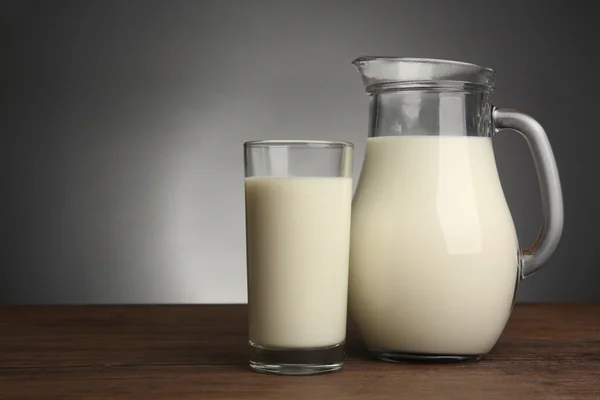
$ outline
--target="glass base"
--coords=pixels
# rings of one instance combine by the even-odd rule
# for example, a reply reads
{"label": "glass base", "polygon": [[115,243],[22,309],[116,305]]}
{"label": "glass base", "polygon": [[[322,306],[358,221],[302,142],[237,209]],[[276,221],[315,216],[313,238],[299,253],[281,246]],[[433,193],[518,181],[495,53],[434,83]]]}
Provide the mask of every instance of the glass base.
{"label": "glass base", "polygon": [[344,354],[344,343],[322,348],[300,349],[269,349],[249,342],[250,350],[250,360],[249,365],[251,369],[257,372],[284,375],[313,375],[337,371],[342,370]]}
{"label": "glass base", "polygon": [[402,362],[425,363],[446,363],[469,362],[477,361],[481,360],[482,355],[450,355],[430,354],[408,353],[390,351],[369,349],[370,354],[377,359],[388,362],[395,362],[397,363]]}

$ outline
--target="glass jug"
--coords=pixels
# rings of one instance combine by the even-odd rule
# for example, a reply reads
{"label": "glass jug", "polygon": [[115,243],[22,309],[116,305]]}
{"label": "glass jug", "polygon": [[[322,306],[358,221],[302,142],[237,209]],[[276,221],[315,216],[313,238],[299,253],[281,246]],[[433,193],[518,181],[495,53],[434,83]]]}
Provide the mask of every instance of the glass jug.
{"label": "glass jug", "polygon": [[[513,306],[519,281],[536,272],[553,253],[562,234],[563,208],[560,181],[551,146],[543,129],[533,118],[516,111],[496,108],[489,102],[497,76],[493,70],[467,63],[440,60],[379,57],[361,57],[352,62],[360,73],[370,97],[369,137],[360,177],[353,200],[349,290],[350,312],[370,353],[376,358],[387,361],[417,360],[428,361],[455,361],[477,359],[489,352],[501,335]],[[543,222],[539,236],[532,246],[520,250],[513,221],[503,193],[496,167],[491,138],[504,127],[516,130],[525,137],[534,159],[541,190]]]}

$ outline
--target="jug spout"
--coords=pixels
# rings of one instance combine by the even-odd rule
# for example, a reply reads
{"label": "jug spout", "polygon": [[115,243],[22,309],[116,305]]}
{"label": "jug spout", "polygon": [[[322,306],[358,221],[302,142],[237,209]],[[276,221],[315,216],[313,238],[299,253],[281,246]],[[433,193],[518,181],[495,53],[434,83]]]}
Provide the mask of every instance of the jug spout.
{"label": "jug spout", "polygon": [[497,76],[493,70],[468,63],[433,59],[382,57],[359,57],[352,62],[361,75],[366,90],[370,95],[370,108],[369,137],[407,135],[480,136],[489,137],[493,135],[491,120],[491,108],[490,97]]}
{"label": "jug spout", "polygon": [[376,57],[364,56],[355,59],[352,63],[360,73],[367,92],[372,93],[389,89],[414,89],[438,87],[459,88],[478,88],[489,92],[493,90],[497,74],[491,69],[469,63],[445,60],[421,58]]}

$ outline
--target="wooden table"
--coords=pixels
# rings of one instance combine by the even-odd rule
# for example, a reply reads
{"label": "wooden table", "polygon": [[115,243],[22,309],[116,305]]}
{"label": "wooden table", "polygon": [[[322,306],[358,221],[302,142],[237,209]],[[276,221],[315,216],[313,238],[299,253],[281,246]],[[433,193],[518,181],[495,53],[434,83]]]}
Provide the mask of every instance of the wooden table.
{"label": "wooden table", "polygon": [[349,333],[346,364],[343,371],[331,374],[303,377],[284,377],[253,373],[246,366],[246,306],[68,306],[0,307],[0,399],[179,399],[467,399],[600,399],[600,305],[518,305],[499,343],[488,357],[479,362],[437,365],[385,363],[369,358],[352,328]]}

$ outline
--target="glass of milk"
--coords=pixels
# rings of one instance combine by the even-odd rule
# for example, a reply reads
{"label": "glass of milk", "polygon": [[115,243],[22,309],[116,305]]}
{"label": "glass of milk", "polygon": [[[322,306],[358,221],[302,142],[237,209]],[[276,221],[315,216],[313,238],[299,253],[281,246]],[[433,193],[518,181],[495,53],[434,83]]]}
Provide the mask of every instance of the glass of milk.
{"label": "glass of milk", "polygon": [[346,324],[352,185],[353,145],[346,142],[277,140],[244,143],[247,259],[249,322],[250,367],[255,371],[287,375],[307,375],[341,370],[343,364]]}

